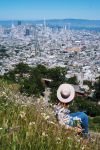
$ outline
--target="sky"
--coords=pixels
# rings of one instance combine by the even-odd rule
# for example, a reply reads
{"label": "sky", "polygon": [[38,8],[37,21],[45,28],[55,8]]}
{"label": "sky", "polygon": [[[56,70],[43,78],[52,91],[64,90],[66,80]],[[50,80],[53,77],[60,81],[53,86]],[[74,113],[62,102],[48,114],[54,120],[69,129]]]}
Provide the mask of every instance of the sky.
{"label": "sky", "polygon": [[4,20],[8,19],[9,20],[15,20],[17,19],[26,20],[44,19],[42,18],[49,19],[63,19],[67,18],[82,19],[99,20],[100,20],[100,0],[0,0],[0,20]]}

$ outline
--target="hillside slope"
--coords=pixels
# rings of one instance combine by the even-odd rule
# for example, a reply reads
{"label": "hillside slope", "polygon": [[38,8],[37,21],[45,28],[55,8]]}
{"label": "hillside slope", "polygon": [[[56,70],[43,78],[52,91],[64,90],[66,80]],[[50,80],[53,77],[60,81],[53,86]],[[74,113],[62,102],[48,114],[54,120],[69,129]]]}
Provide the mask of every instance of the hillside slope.
{"label": "hillside slope", "polygon": [[44,101],[43,97],[37,98],[28,97],[19,93],[19,86],[20,85],[7,83],[6,81],[0,79],[0,148],[3,150],[12,150],[17,149],[21,150],[25,149],[25,150],[29,149],[40,150],[88,150],[98,150],[100,145],[99,144],[99,138],[96,134],[91,140],[84,139],[78,135],[74,132],[70,131],[67,131],[63,128],[59,126],[54,115],[54,113],[51,106],[46,107],[44,103]]}

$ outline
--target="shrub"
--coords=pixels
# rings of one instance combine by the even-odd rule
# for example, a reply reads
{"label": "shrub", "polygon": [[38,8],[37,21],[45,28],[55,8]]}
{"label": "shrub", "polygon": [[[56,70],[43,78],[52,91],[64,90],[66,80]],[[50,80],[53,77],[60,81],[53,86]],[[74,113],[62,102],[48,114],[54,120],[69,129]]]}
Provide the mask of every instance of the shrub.
{"label": "shrub", "polygon": [[30,74],[31,74],[29,78],[28,79],[24,79],[21,85],[21,87],[20,91],[26,93],[28,93],[30,95],[34,94],[34,95],[38,96],[44,91],[44,87],[41,80],[42,77],[40,71],[36,68],[32,69],[32,70]]}
{"label": "shrub", "polygon": [[99,124],[100,127],[100,116],[97,116],[93,118],[93,123],[95,123]]}
{"label": "shrub", "polygon": [[75,85],[78,85],[77,77],[76,76],[69,78],[67,81],[67,83]]}
{"label": "shrub", "polygon": [[76,97],[74,101],[75,104],[71,106],[73,107],[71,109],[74,111],[76,111],[76,109],[79,111],[84,111],[85,112],[90,116],[100,116],[100,106],[95,102],[93,102],[89,100],[86,98],[80,97]]}
{"label": "shrub", "polygon": [[100,99],[100,77],[99,77],[97,82],[95,82],[94,86],[95,90],[94,97],[95,101],[99,101]]}

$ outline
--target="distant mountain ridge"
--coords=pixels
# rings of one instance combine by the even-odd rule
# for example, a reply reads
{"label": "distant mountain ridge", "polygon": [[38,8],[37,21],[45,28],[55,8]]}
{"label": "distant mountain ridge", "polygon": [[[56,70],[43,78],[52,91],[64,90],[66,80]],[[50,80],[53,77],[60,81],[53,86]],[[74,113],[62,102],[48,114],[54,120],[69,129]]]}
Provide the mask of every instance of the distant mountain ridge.
{"label": "distant mountain ridge", "polygon": [[69,23],[73,26],[91,26],[100,27],[100,20],[93,20],[79,19],[53,19],[51,20],[46,21],[48,22],[52,22],[53,24],[53,22],[57,24],[60,24],[67,25],[67,23]]}
{"label": "distant mountain ridge", "polygon": [[[80,19],[47,19],[46,22],[47,25],[54,26],[65,26],[65,24],[67,28],[68,27],[70,26],[70,28],[76,27],[77,29],[77,27],[88,28],[100,28],[100,20],[94,20]],[[27,24],[25,23],[31,24],[35,24],[33,25],[38,24],[43,24],[44,20],[22,20],[22,24]],[[13,20],[1,20],[0,23],[0,25],[11,25],[12,23],[12,21],[15,25],[17,24],[17,20],[11,21]]]}

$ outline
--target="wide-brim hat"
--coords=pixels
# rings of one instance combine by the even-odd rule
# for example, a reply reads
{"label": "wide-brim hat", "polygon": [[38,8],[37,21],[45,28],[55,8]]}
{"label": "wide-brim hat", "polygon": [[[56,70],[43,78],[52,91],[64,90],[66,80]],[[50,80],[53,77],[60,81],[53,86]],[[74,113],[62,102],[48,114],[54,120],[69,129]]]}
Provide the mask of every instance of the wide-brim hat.
{"label": "wide-brim hat", "polygon": [[59,100],[60,101],[64,103],[68,103],[72,101],[74,98],[75,94],[75,90],[73,86],[69,84],[61,84],[58,89],[57,92],[57,97]]}

